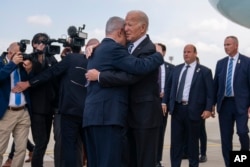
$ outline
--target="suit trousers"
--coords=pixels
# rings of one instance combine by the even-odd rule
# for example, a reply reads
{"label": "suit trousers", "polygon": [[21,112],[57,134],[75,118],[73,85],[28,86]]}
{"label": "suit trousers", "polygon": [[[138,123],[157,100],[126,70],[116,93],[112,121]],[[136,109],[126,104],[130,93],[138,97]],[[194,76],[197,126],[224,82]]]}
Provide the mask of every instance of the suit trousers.
{"label": "suit trousers", "polygon": [[61,143],[62,155],[63,161],[62,159],[61,166],[64,167],[82,167],[83,165],[83,142],[84,144],[83,137],[82,118],[82,117],[71,115],[61,114]]}
{"label": "suit trousers", "polygon": [[183,152],[183,146],[185,145],[186,141],[187,140],[188,140],[187,145],[188,151],[189,167],[198,167],[199,165],[199,142],[200,128],[200,124],[201,120],[191,120],[189,117],[188,105],[184,105],[176,103],[174,111],[171,117],[171,143],[170,154],[171,166],[174,167],[180,167],[181,165],[182,158]]}
{"label": "suit trousers", "polygon": [[157,162],[161,162],[162,161],[162,157],[164,144],[165,132],[167,124],[168,114],[167,115],[163,116],[165,115],[162,115],[162,124],[160,128],[159,134],[158,149],[157,158]]}
{"label": "suit trousers", "polygon": [[206,155],[207,147],[207,139],[206,128],[205,124],[206,124],[205,120],[202,120],[201,122],[200,135],[200,139],[199,137],[200,141],[200,155]]}
{"label": "suit trousers", "polygon": [[156,166],[157,162],[158,144],[160,127],[154,127],[156,128],[141,129],[129,128],[128,133],[129,153],[130,157],[129,158],[129,167],[151,167]]}
{"label": "suit trousers", "polygon": [[24,160],[26,152],[27,142],[29,132],[30,124],[30,117],[28,111],[25,109],[17,111],[7,110],[5,114],[1,120],[0,121],[0,167],[2,164],[3,158],[3,154],[4,154],[8,146],[9,139],[12,132],[13,138],[14,136],[14,141],[16,144],[15,152],[11,167],[23,167]]}
{"label": "suit trousers", "polygon": [[120,126],[116,125],[102,125],[98,126],[89,126],[85,128],[85,134],[86,144],[85,146],[87,154],[87,166],[90,167],[122,167],[123,165],[123,160],[124,156],[122,152],[124,148],[123,146],[124,142],[124,128]]}
{"label": "suit trousers", "polygon": [[57,167],[62,167],[61,162],[62,162],[61,147],[62,147],[61,142],[61,115],[59,113],[55,113],[54,118],[53,124],[54,136],[54,142],[55,140],[54,149],[54,166]]}
{"label": "suit trousers", "polygon": [[47,146],[49,142],[51,129],[52,125],[53,116],[49,114],[40,114],[32,113],[31,118],[31,128],[33,139],[35,146],[33,152],[33,154],[31,164],[32,167],[43,167],[43,161]]}
{"label": "suit trousers", "polygon": [[222,147],[222,152],[224,160],[226,167],[229,167],[229,160],[230,162],[229,156],[229,152],[233,150],[233,144],[232,144],[234,129],[234,125],[236,121],[236,128],[240,143],[242,152],[243,151],[248,151],[249,149],[249,138],[248,134],[249,130],[248,125],[248,115],[247,111],[243,114],[238,114],[234,98],[225,98],[222,103],[221,108],[219,112],[219,119],[220,131]]}

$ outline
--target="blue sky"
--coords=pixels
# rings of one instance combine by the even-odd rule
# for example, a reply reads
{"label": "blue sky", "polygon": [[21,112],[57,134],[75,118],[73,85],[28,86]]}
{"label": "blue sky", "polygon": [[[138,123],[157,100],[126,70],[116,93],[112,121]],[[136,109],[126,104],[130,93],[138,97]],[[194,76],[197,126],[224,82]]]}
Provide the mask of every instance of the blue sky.
{"label": "blue sky", "polygon": [[[18,41],[22,39],[32,39],[33,35],[39,32],[46,32],[52,38],[60,38],[63,34],[67,34],[67,30],[69,26],[73,25],[77,27],[82,26],[84,23],[86,26],[84,31],[88,33],[88,39],[97,37],[100,41],[104,36],[105,24],[109,17],[116,16],[125,17],[127,12],[131,10],[142,10],[148,15],[150,23],[148,32],[153,42],[161,42],[167,45],[167,54],[165,58],[167,61],[170,55],[174,57],[173,64],[178,64],[183,62],[182,52],[185,45],[189,43],[194,44],[197,48],[201,63],[209,67],[214,70],[217,60],[225,56],[223,45],[224,38],[229,35],[234,35],[238,37],[240,44],[239,48],[240,52],[250,56],[250,47],[249,43],[250,35],[250,30],[234,23],[228,20],[215,10],[210,4],[208,0],[117,0],[29,0],[1,0],[0,11],[1,34],[0,35],[0,52],[4,52],[11,42]],[[27,51],[32,50],[29,45]]]}

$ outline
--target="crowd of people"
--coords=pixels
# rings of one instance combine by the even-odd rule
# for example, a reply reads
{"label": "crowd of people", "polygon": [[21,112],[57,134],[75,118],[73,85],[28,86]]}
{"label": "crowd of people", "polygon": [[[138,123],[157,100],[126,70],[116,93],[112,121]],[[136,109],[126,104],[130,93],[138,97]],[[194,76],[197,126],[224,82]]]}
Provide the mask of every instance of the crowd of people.
{"label": "crowd of people", "polygon": [[[215,117],[215,107],[218,113],[219,124],[222,148],[222,153],[226,167],[230,166],[229,152],[233,150],[232,141],[235,122],[242,151],[249,151],[248,120],[250,113],[250,58],[238,52],[238,39],[234,36],[225,37],[224,48],[227,56],[217,62],[214,77],[211,69],[201,64],[198,59],[196,46],[192,44],[185,44],[183,51],[184,63],[175,66],[164,61],[166,46],[161,43],[153,43],[147,33],[149,22],[148,16],[142,11],[132,10],[127,13],[125,19],[117,16],[110,17],[106,23],[105,37],[101,42],[93,37],[85,46],[85,53],[82,52],[82,46],[69,45],[63,49],[60,62],[55,57],[45,52],[49,36],[45,33],[36,33],[32,40],[33,58],[24,58],[21,44],[17,42],[11,43],[7,50],[0,58],[0,166],[3,162],[3,155],[6,151],[11,134],[14,140],[12,157],[9,157],[3,167],[22,167],[25,159],[27,143],[33,147],[29,150],[31,154],[27,162],[31,161],[31,167],[43,167],[43,160],[53,125],[55,142],[54,153],[54,161],[55,167],[81,167],[86,165],[90,167],[162,167],[163,147],[168,115],[171,115],[170,150],[170,161],[172,167],[180,167],[183,158],[188,158],[190,167],[198,167],[200,162],[206,162],[206,136],[205,120],[211,117]],[[28,143],[28,136],[30,127],[34,144]]]}

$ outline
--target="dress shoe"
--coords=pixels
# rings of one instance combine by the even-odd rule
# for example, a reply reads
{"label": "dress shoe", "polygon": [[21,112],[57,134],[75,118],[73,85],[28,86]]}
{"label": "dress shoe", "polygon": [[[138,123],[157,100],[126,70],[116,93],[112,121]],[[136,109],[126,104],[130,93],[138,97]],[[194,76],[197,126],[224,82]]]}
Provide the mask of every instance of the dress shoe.
{"label": "dress shoe", "polygon": [[24,161],[27,163],[28,162],[31,162],[32,158],[33,152],[29,152],[28,156],[30,157]]}
{"label": "dress shoe", "polygon": [[205,155],[201,155],[199,159],[199,162],[202,163],[206,162],[207,160],[207,156]]}
{"label": "dress shoe", "polygon": [[10,167],[12,162],[12,161],[13,160],[8,158],[5,162],[5,164],[1,167]]}

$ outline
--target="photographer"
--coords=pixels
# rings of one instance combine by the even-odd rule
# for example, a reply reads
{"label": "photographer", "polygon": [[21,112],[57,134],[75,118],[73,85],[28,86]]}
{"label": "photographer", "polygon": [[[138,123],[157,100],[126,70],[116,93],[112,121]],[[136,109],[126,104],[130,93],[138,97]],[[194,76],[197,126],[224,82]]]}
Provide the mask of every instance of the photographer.
{"label": "photographer", "polygon": [[[53,82],[45,82],[39,86],[30,88],[31,104],[32,113],[31,116],[31,129],[33,138],[35,145],[35,147],[33,151],[33,155],[31,165],[33,167],[43,167],[43,161],[44,157],[50,137],[51,127],[52,127],[53,115],[58,102],[57,98],[57,81],[53,79]],[[27,57],[32,63],[33,67],[32,66],[31,76],[36,76],[45,70],[50,68],[58,62],[53,55],[49,55],[46,51],[48,46],[46,41],[49,41],[49,36],[44,33],[38,33],[34,35],[32,41],[33,53]]]}
{"label": "photographer", "polygon": [[7,149],[10,136],[12,132],[16,146],[14,157],[12,163],[12,167],[23,166],[25,156],[26,152],[27,140],[29,132],[30,124],[30,117],[27,108],[30,109],[30,100],[29,95],[27,91],[21,92],[18,89],[16,93],[10,91],[18,81],[22,80],[23,81],[28,79],[28,71],[29,73],[32,65],[27,63],[29,62],[23,61],[23,57],[20,50],[20,43],[14,42],[8,47],[7,53],[3,53],[0,58],[0,103],[1,101],[0,110],[0,165],[2,165],[3,155]]}
{"label": "photographer", "polygon": [[75,141],[77,141],[80,137],[83,145],[83,140],[82,117],[83,113],[86,94],[86,89],[85,85],[86,81],[84,74],[86,71],[87,64],[87,60],[84,54],[81,54],[81,48],[84,44],[82,41],[80,46],[78,43],[69,43],[73,53],[66,55],[60,62],[34,78],[26,82],[20,82],[16,88],[17,89],[24,90],[31,86],[31,88],[48,81],[54,77],[60,76],[59,106],[59,110],[61,117],[61,124],[62,150],[62,159],[63,157],[62,165],[69,166],[78,167],[82,167],[82,164],[78,162],[82,162],[82,155],[77,151],[75,151],[79,149],[79,143]]}

